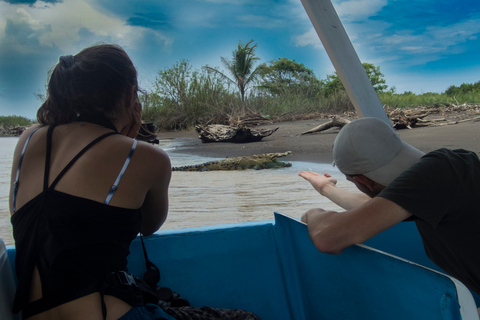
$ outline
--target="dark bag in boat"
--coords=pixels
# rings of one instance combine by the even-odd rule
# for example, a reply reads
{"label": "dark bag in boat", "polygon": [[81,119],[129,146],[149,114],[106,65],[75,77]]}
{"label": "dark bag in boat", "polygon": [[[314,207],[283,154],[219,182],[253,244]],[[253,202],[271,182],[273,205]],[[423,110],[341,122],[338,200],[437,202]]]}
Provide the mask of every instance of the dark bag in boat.
{"label": "dark bag in boat", "polygon": [[173,292],[170,288],[164,287],[158,287],[155,275],[150,272],[155,270],[149,270],[144,274],[144,279],[140,279],[131,275],[124,271],[113,272],[107,275],[106,279],[107,285],[105,293],[112,295],[128,303],[133,306],[142,306],[148,303],[156,304],[162,307],[176,307],[191,306],[187,299],[180,297],[179,293]]}
{"label": "dark bag in boat", "polygon": [[151,262],[146,258],[148,262],[147,265],[147,270],[143,277],[143,282],[150,287],[150,291],[151,289],[159,300],[155,303],[162,307],[177,307],[190,306],[190,303],[184,298],[180,297],[180,295],[167,287],[161,287],[157,285],[160,280],[160,273],[158,268]]}
{"label": "dark bag in boat", "polygon": [[157,266],[151,262],[148,258],[148,256],[143,239],[143,235],[140,233],[140,237],[144,255],[145,261],[146,271],[143,277],[143,283],[147,284],[151,288],[147,290],[149,295],[152,290],[158,300],[154,303],[162,307],[179,307],[190,306],[189,301],[167,287],[161,287],[157,285],[160,280],[160,272]]}
{"label": "dark bag in boat", "polygon": [[141,279],[135,277],[123,271],[109,273],[106,278],[107,287],[104,294],[110,294],[128,303],[133,306],[142,306],[148,303],[158,304],[159,300],[155,292],[148,283]]}

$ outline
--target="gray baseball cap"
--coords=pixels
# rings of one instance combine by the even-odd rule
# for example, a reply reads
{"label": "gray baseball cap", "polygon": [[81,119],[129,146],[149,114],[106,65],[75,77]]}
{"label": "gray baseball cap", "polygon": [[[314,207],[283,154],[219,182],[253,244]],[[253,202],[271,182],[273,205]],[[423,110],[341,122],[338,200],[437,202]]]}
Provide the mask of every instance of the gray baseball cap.
{"label": "gray baseball cap", "polygon": [[353,121],[343,127],[334,141],[333,152],[334,163],[342,173],[350,175],[362,174],[374,181],[382,185],[387,186],[403,172],[420,159],[424,154],[423,152],[401,140],[392,127],[383,121],[377,118],[360,118]]}

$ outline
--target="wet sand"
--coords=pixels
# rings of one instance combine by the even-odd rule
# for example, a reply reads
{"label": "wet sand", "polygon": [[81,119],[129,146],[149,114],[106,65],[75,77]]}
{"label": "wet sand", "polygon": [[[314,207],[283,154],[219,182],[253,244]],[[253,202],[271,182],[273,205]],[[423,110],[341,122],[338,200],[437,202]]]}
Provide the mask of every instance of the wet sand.
{"label": "wet sand", "polygon": [[[284,122],[258,125],[258,129],[280,128],[270,136],[263,139],[259,142],[247,143],[202,143],[195,131],[159,132],[159,139],[181,139],[184,144],[175,151],[199,156],[224,158],[228,157],[245,156],[264,153],[292,151],[291,155],[281,159],[291,161],[299,161],[329,163],[333,161],[331,152],[334,139],[339,131],[336,127],[320,133],[300,135],[304,132],[328,121],[328,119],[316,119],[291,122]],[[435,150],[443,147],[453,149],[461,148],[473,151],[480,155],[480,121],[470,121],[451,125],[422,127],[408,129],[396,130],[400,137],[408,143],[425,152]]]}

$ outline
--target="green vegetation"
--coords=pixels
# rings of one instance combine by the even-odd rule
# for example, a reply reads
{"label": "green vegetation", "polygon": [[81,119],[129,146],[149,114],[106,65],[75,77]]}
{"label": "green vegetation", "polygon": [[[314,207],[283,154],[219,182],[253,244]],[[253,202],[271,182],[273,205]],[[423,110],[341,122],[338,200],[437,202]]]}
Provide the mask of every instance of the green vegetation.
{"label": "green vegetation", "polygon": [[208,66],[203,67],[208,71],[220,76],[223,79],[237,86],[237,87],[240,92],[242,103],[241,114],[245,116],[245,95],[250,85],[257,80],[261,67],[254,68],[255,62],[260,59],[255,54],[255,49],[257,45],[252,45],[253,41],[252,39],[247,43],[243,47],[240,40],[237,49],[233,51],[233,55],[231,61],[221,56],[221,60],[225,67],[230,73],[233,79],[216,69]]}
{"label": "green vegetation", "polygon": [[302,64],[288,59],[289,58],[279,58],[279,59],[271,61],[269,65],[265,64],[261,64],[260,75],[262,80],[258,88],[265,91],[271,95],[279,97],[289,93],[293,93],[298,92],[312,98],[319,94],[323,91],[323,83],[315,77],[313,71]]}
{"label": "green vegetation", "polygon": [[[154,122],[159,130],[178,130],[190,128],[198,124],[226,124],[247,114],[257,113],[266,117],[299,118],[303,115],[311,113],[341,113],[355,110],[337,74],[326,75],[325,79],[318,79],[313,71],[301,63],[284,57],[255,66],[260,59],[255,53],[257,45],[252,39],[244,45],[240,40],[231,58],[219,57],[228,74],[206,65],[199,70],[193,68],[187,60],[180,60],[172,66],[159,71],[150,91],[145,91],[140,97],[143,107],[143,117],[145,121]],[[379,67],[369,63],[363,63],[366,72],[382,104],[388,108],[408,108],[422,106],[442,106],[480,103],[480,81],[473,84],[465,83],[459,86],[450,86],[444,93],[431,93],[415,94],[411,92],[397,93],[395,87],[389,88]],[[0,125],[26,125],[33,124],[31,120],[16,116],[0,117]],[[44,96],[36,93],[39,100],[43,100]]]}
{"label": "green vegetation", "polygon": [[[378,93],[382,93],[389,87],[386,85],[386,81],[383,77],[385,76],[381,72],[379,67],[374,65],[370,63],[362,63],[375,91]],[[326,89],[325,95],[328,96],[337,92],[341,91],[345,91],[342,83],[336,72],[331,75],[327,75],[327,80],[325,84],[325,91]]]}
{"label": "green vegetation", "polygon": [[218,123],[222,123],[227,115],[232,114],[240,102],[238,100],[235,94],[231,92],[229,86],[224,84],[216,74],[211,74],[205,70],[194,70],[188,61],[182,60],[169,69],[159,71],[156,79],[155,86],[152,92],[146,93],[140,96],[140,101],[142,102],[144,110],[143,115],[144,119],[155,123],[159,129],[184,129],[197,124],[211,122]]}
{"label": "green vegetation", "polygon": [[[234,60],[222,60],[237,81],[229,78],[224,74],[208,66],[198,70],[194,69],[188,61],[182,60],[169,68],[159,71],[154,85],[154,89],[149,92],[145,92],[140,98],[144,108],[143,116],[145,120],[155,123],[160,130],[170,130],[185,129],[195,125],[209,123],[228,124],[229,120],[244,116],[246,112],[255,112],[265,116],[274,117],[278,116],[303,114],[315,112],[341,112],[354,109],[344,89],[325,96],[327,82],[316,78],[313,72],[302,64],[285,58],[281,58],[261,65],[253,69],[254,53],[251,49],[255,47],[250,42],[243,46],[239,43],[238,48],[234,53],[235,58],[240,50],[248,51],[243,57],[250,55],[247,60],[237,64],[241,66],[250,64],[241,77],[238,71],[241,67],[234,67]],[[248,87],[253,81],[257,86]],[[234,76],[233,71],[237,72]]]}
{"label": "green vegetation", "polygon": [[458,87],[456,86],[450,86],[445,92],[445,94],[452,96],[457,95],[473,94],[480,93],[480,81],[477,82],[473,84],[470,84],[464,83]]}
{"label": "green vegetation", "polygon": [[[245,116],[246,112],[257,113],[271,118],[286,116],[296,117],[310,113],[341,113],[355,110],[337,74],[326,75],[326,79],[318,79],[312,70],[297,62],[284,57],[254,67],[259,58],[255,54],[256,45],[252,40],[243,46],[240,41],[231,59],[220,57],[223,64],[230,74],[226,75],[217,69],[206,66],[199,70],[193,70],[188,61],[182,60],[170,68],[159,71],[155,84],[155,89],[141,97],[144,108],[144,119],[155,123],[160,130],[183,129],[199,124],[213,123],[226,124],[232,119]],[[389,88],[379,67],[369,63],[363,63],[366,72],[383,105],[392,108],[407,108],[421,106],[441,106],[453,104],[480,103],[480,81],[474,84],[463,84],[459,87],[451,86],[443,93],[431,93],[415,94],[411,92],[397,93],[395,87]]]}
{"label": "green vegetation", "polygon": [[34,122],[24,117],[18,116],[12,115],[14,116],[0,116],[0,125],[9,126],[27,126],[32,124]]}
{"label": "green vegetation", "polygon": [[411,92],[406,92],[399,94],[392,92],[387,92],[379,93],[380,100],[384,106],[399,108],[408,108],[420,106],[444,106],[453,104],[457,105],[468,104],[476,104],[480,103],[480,91],[476,92],[467,92],[454,95],[448,94],[447,91],[443,93],[435,93],[429,92],[421,94],[415,94]]}

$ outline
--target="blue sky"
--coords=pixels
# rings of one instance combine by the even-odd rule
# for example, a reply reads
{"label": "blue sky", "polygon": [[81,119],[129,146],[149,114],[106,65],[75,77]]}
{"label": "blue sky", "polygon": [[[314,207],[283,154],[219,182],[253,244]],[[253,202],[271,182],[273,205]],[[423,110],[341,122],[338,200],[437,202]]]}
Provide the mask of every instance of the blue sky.
{"label": "blue sky", "polygon": [[[159,70],[170,67],[182,59],[189,60],[192,66],[198,69],[205,65],[221,67],[220,57],[230,57],[240,40],[245,43],[252,39],[258,44],[257,54],[263,63],[283,56],[301,63],[314,71],[318,79],[325,79],[334,69],[299,0],[62,0],[37,1],[33,0],[0,0],[0,115],[19,115],[33,119],[40,103],[34,94],[44,93],[48,71],[57,63],[59,55],[74,54],[85,47],[98,42],[116,43],[124,47],[138,68],[140,85],[146,89],[150,88]],[[416,93],[443,92],[451,85],[480,81],[480,0],[333,0],[334,5],[362,62],[370,62],[380,67],[389,86],[395,86],[398,92],[411,91]]]}

